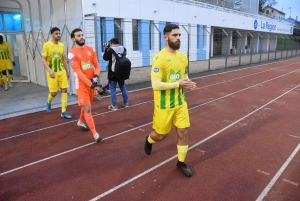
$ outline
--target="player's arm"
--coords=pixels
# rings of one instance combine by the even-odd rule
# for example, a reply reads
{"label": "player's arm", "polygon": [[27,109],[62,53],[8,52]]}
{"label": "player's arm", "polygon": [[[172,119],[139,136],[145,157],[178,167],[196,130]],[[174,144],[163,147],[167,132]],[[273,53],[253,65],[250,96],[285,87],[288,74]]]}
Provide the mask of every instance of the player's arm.
{"label": "player's arm", "polygon": [[151,78],[151,82],[153,90],[165,90],[177,88],[179,87],[179,82],[167,83],[162,81],[163,75],[163,66],[165,65],[164,63],[164,59],[156,55],[156,56],[153,57],[152,62]]}
{"label": "player's arm", "polygon": [[9,57],[12,62],[14,62],[14,58],[11,51],[9,43],[7,41],[6,45],[7,43],[7,50]]}
{"label": "player's arm", "polygon": [[7,41],[6,45],[7,43],[7,50],[9,57],[15,67],[15,65],[14,58],[11,51],[9,43]]}
{"label": "player's arm", "polygon": [[69,73],[66,60],[64,56],[62,57],[64,68],[65,69],[68,79],[69,77]]}
{"label": "player's arm", "polygon": [[47,60],[48,54],[47,47],[45,47],[45,44],[42,49],[42,63],[44,67],[49,74],[51,78],[55,78],[55,74],[54,73],[50,68],[48,65]]}
{"label": "player's arm", "polygon": [[76,57],[73,53],[70,52],[68,55],[69,63],[70,61],[71,66],[76,74],[77,74],[78,79],[79,79],[85,83],[88,87],[91,87],[92,83],[91,80],[90,80],[82,73],[81,69],[81,65],[78,61]]}

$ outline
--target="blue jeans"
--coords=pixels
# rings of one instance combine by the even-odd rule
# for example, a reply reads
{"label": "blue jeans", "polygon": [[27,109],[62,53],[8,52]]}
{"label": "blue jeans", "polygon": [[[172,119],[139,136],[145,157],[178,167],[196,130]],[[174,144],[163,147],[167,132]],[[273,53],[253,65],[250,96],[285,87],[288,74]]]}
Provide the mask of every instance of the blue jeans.
{"label": "blue jeans", "polygon": [[114,107],[117,106],[117,99],[116,92],[117,82],[118,84],[120,89],[122,93],[123,100],[123,104],[127,104],[128,102],[128,97],[126,88],[124,79],[123,81],[118,81],[110,80],[109,86],[110,88],[110,92],[111,96],[112,104]]}

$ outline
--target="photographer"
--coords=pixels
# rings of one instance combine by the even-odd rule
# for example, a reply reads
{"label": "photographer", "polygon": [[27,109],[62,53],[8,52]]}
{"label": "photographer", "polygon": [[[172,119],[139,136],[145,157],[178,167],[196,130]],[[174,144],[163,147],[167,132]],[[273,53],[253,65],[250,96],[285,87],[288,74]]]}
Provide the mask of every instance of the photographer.
{"label": "photographer", "polygon": [[115,75],[115,67],[116,59],[113,53],[112,49],[119,55],[126,55],[126,48],[120,45],[119,44],[119,40],[116,38],[112,38],[109,42],[108,44],[103,44],[106,48],[104,54],[103,53],[103,58],[105,61],[109,61],[108,68],[108,75],[109,85],[111,97],[112,104],[108,106],[108,110],[109,109],[113,111],[118,109],[117,104],[116,88],[117,84],[117,82],[122,93],[123,99],[123,107],[127,107],[128,105],[128,97],[126,88],[124,80],[118,80]]}

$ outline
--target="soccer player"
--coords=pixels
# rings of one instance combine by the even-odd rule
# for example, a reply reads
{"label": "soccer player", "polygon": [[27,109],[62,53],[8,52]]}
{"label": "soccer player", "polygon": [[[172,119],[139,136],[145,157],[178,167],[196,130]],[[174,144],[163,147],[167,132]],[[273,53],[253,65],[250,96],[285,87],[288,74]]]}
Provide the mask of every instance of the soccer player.
{"label": "soccer player", "polygon": [[10,88],[13,87],[10,81],[11,81],[13,73],[13,71],[11,62],[11,60],[14,66],[15,66],[14,58],[10,49],[10,46],[8,42],[3,41],[3,37],[4,36],[0,35],[0,77],[2,77],[1,81],[0,79],[1,84],[2,82],[4,83],[5,91],[9,90],[8,85]]}
{"label": "soccer player", "polygon": [[[82,106],[79,120],[77,123],[78,126],[85,131],[91,130],[92,133],[96,142],[98,142],[102,140],[101,136],[97,133],[91,111],[91,104],[93,100],[94,93],[94,89],[98,89],[98,85],[97,85],[100,73],[100,68],[95,50],[95,49],[89,46],[85,45],[84,37],[81,29],[77,28],[71,32],[71,39],[75,42],[75,46],[71,49],[68,55],[69,62],[74,71],[74,75],[77,97],[78,95],[78,105]],[[85,125],[84,120],[88,126]]]}
{"label": "soccer player", "polygon": [[153,131],[146,138],[144,149],[146,154],[150,155],[152,150],[152,146],[154,143],[165,139],[171,130],[172,124],[175,125],[177,133],[177,141],[178,159],[177,166],[179,170],[189,177],[192,176],[192,172],[184,163],[188,149],[188,127],[190,127],[189,115],[186,100],[183,89],[193,89],[196,87],[196,83],[189,80],[187,71],[188,61],[187,57],[184,53],[177,51],[180,47],[180,30],[178,26],[174,24],[167,24],[164,29],[164,39],[166,42],[166,47],[154,56],[152,60],[151,81],[154,92],[154,100]]}
{"label": "soccer player", "polygon": [[52,38],[49,42],[44,43],[42,51],[42,62],[47,72],[47,78],[49,90],[48,101],[47,99],[46,110],[47,112],[51,112],[51,104],[54,98],[57,94],[59,87],[61,90],[61,100],[62,108],[61,117],[69,119],[73,117],[66,112],[68,99],[67,89],[69,85],[68,82],[69,74],[66,61],[64,57],[64,44],[59,41],[61,37],[60,28],[54,27],[50,30]]}

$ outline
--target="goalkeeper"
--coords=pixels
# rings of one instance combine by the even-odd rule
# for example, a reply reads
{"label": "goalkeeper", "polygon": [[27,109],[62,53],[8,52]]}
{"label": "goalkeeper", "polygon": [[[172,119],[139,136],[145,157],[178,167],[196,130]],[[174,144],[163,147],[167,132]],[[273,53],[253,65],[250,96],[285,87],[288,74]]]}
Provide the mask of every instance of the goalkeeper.
{"label": "goalkeeper", "polygon": [[[77,28],[71,32],[71,38],[75,45],[69,52],[68,57],[70,64],[74,71],[74,75],[76,92],[78,97],[78,105],[82,106],[79,120],[77,123],[78,126],[85,131],[91,130],[92,133],[96,142],[102,141],[102,139],[99,134],[96,130],[91,110],[91,104],[93,100],[94,93],[94,89],[98,89],[99,87],[98,85],[100,72],[100,68],[95,50],[92,47],[85,45],[84,37],[81,29]],[[85,125],[84,120],[86,123]]]}

